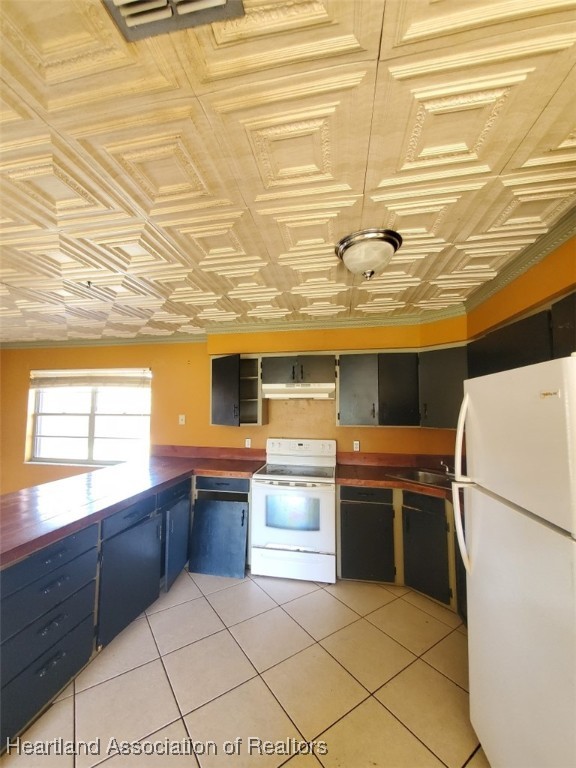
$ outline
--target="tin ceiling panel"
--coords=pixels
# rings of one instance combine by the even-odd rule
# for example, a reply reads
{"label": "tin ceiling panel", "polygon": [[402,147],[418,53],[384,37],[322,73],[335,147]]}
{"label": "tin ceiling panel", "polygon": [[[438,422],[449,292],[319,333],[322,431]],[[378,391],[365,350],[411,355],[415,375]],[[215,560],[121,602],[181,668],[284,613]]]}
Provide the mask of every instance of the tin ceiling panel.
{"label": "tin ceiling panel", "polygon": [[[207,334],[285,328],[337,327],[419,322],[461,314],[480,296],[497,290],[511,269],[516,275],[575,233],[576,198],[576,0],[337,0],[244,0],[244,16],[128,43],[120,34],[101,0],[2,0],[0,11],[3,56],[0,83],[0,246],[0,339],[5,343],[84,343],[200,339]],[[367,226],[398,230],[404,242],[384,271],[368,282],[350,274],[333,253],[338,239]]]}

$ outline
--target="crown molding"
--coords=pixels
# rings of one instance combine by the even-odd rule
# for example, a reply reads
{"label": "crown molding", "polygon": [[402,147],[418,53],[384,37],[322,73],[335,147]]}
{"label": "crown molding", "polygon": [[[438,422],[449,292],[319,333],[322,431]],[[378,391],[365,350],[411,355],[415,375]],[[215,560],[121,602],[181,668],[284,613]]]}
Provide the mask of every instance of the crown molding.
{"label": "crown molding", "polygon": [[481,286],[465,303],[465,311],[467,315],[505,287],[513,282],[555,250],[576,235],[576,207],[567,212],[564,216],[550,231],[528,246],[506,267],[491,281]]}

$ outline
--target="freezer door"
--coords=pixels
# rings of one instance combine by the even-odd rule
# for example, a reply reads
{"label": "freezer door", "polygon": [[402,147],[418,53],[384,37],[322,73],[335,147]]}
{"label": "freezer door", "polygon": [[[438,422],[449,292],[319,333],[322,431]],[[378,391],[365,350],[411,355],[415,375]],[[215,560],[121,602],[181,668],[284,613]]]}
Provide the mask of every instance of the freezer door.
{"label": "freezer door", "polygon": [[467,583],[471,721],[492,768],[557,768],[576,765],[576,606],[575,541],[533,517],[516,511],[477,489],[465,489],[466,535],[471,567]]}
{"label": "freezer door", "polygon": [[478,485],[556,525],[576,536],[576,355],[465,381],[468,404],[465,427],[467,475]]}

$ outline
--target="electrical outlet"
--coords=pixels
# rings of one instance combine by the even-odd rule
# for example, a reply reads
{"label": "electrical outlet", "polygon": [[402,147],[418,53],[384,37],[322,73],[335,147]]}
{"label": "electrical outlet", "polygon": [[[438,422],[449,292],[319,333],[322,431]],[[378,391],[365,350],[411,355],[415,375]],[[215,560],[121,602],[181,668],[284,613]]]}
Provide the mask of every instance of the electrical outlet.
{"label": "electrical outlet", "polygon": [[178,424],[182,426],[183,425],[185,425],[186,419],[186,418],[185,414],[180,414],[178,418]]}
{"label": "electrical outlet", "polygon": [[245,447],[247,448],[251,448],[251,438],[245,438]]}
{"label": "electrical outlet", "polygon": [[360,451],[360,443],[358,440],[354,440],[353,443],[353,451],[357,452]]}

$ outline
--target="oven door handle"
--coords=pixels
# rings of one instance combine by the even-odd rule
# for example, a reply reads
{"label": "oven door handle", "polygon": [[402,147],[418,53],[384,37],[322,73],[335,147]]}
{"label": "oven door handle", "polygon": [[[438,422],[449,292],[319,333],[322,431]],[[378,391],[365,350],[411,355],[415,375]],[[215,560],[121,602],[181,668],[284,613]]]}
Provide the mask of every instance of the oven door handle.
{"label": "oven door handle", "polygon": [[308,489],[332,489],[335,487],[334,483],[319,483],[299,481],[282,481],[260,480],[254,480],[253,483],[254,487],[263,486],[271,488],[299,489],[303,488]]}

